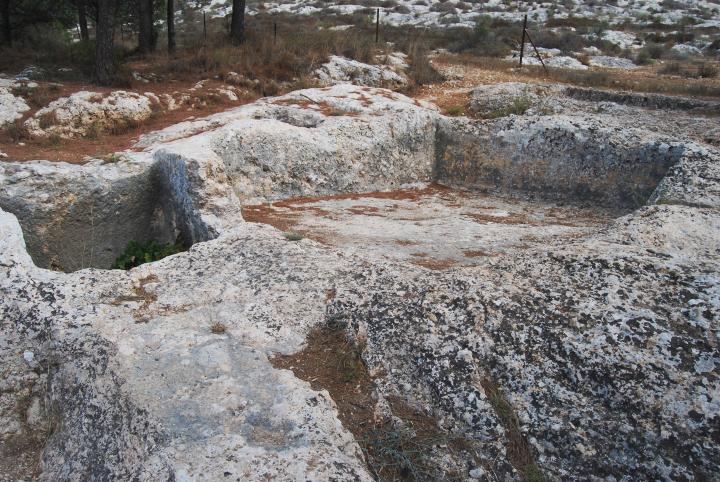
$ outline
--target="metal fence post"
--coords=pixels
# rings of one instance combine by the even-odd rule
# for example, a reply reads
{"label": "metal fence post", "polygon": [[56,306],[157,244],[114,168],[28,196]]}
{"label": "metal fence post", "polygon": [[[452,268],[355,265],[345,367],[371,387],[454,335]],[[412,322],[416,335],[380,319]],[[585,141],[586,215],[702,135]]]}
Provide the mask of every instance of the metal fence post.
{"label": "metal fence post", "polygon": [[375,42],[378,43],[379,41],[379,28],[380,14],[380,10],[381,9],[377,8],[376,15],[376,29]]}
{"label": "metal fence post", "polygon": [[522,36],[521,44],[520,57],[520,62],[519,64],[521,68],[523,64],[524,48],[527,29],[527,13],[524,17]]}

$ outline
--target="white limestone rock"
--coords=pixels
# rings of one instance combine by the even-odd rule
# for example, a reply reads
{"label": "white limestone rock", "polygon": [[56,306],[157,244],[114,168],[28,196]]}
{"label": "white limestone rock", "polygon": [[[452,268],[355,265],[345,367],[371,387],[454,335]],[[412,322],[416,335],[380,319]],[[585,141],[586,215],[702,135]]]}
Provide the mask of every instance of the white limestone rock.
{"label": "white limestone rock", "polygon": [[349,83],[357,85],[379,87],[386,87],[399,86],[407,84],[407,78],[391,68],[380,65],[372,65],[337,56],[331,56],[328,62],[314,72],[322,85],[334,85],[344,83]]}
{"label": "white limestone rock", "polygon": [[93,130],[98,131],[124,127],[142,122],[150,117],[155,106],[159,107],[160,103],[156,96],[151,97],[131,92],[117,91],[107,94],[85,91],[81,91],[52,102],[47,106],[41,109],[25,123],[32,135],[40,137],[55,135],[68,138],[86,136]]}
{"label": "white limestone rock", "polygon": [[673,53],[683,57],[695,56],[702,55],[702,49],[690,44],[676,44],[670,49]]}
{"label": "white limestone rock", "polygon": [[[357,443],[337,419],[336,410],[327,392],[314,391],[287,371],[275,370],[267,360],[271,353],[297,351],[310,328],[324,319],[325,292],[340,272],[326,267],[348,270],[335,256],[313,247],[289,243],[271,228],[247,224],[221,241],[197,246],[192,252],[131,272],[86,271],[66,276],[36,269],[23,254],[22,235],[13,217],[0,211],[1,310],[0,353],[4,375],[13,367],[3,346],[21,331],[21,345],[33,350],[43,372],[51,358],[55,367],[43,398],[63,419],[43,449],[41,480],[127,479],[158,480],[240,477],[244,480],[291,479],[298,474],[317,480],[372,480],[364,466]],[[307,280],[290,291],[278,284],[290,264],[294,274]],[[227,326],[226,334],[214,335],[209,328],[218,321]],[[152,294],[153,302],[145,305],[136,295],[139,289]],[[41,426],[47,426],[47,414],[32,412],[33,422],[44,416]],[[13,414],[0,411],[4,427]],[[259,260],[269,255],[277,261],[269,265]],[[258,303],[255,309],[246,304],[251,299]]]}
{"label": "white limestone rock", "polygon": [[591,56],[589,62],[589,66],[596,67],[617,69],[630,70],[638,67],[632,61],[632,60],[624,58],[615,57],[607,56],[601,56]]}
{"label": "white limestone rock", "polygon": [[[521,114],[530,109],[552,112],[554,102],[547,100],[552,93],[557,93],[559,87],[545,84],[531,84],[515,82],[506,82],[479,86],[473,89],[471,93],[470,110],[482,117],[495,117],[504,112],[510,112]],[[522,113],[517,109],[523,109]]]}
{"label": "white limestone rock", "polygon": [[[226,171],[235,194],[242,202],[266,201],[282,197],[320,195],[367,190],[381,190],[420,180],[430,180],[434,160],[434,120],[439,115],[436,108],[388,90],[341,84],[328,88],[297,91],[281,97],[267,99],[194,122],[183,123],[141,139],[139,144],[159,156],[160,142],[178,139],[162,146],[162,151],[200,160],[216,158]],[[197,134],[188,138],[188,132]]]}
{"label": "white limestone rock", "polygon": [[0,128],[1,128],[23,117],[23,114],[28,111],[30,107],[23,98],[14,95],[8,88],[0,87]]}
{"label": "white limestone rock", "polygon": [[[525,55],[523,58],[523,65],[541,66],[544,61],[545,66],[548,67],[561,68],[575,70],[588,70],[587,66],[583,64],[578,60],[572,57],[566,56],[543,57],[543,61],[541,62],[534,53],[526,51]],[[515,62],[519,61],[519,52],[506,57],[506,59]]]}

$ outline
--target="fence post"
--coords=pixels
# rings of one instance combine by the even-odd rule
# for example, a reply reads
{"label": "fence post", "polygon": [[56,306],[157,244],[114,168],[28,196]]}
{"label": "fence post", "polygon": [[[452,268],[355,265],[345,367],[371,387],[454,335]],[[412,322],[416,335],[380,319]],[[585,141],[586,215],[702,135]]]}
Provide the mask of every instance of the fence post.
{"label": "fence post", "polygon": [[375,42],[378,43],[379,41],[379,30],[380,12],[380,8],[377,8],[376,13],[376,27]]}
{"label": "fence post", "polygon": [[541,64],[542,65],[546,75],[549,73],[540,53],[539,52],[530,35],[527,31],[526,34],[528,40],[531,44]]}
{"label": "fence post", "polygon": [[204,39],[206,42],[207,38],[207,32],[206,17],[206,13],[203,9],[203,29]]}
{"label": "fence post", "polygon": [[522,36],[521,44],[520,57],[520,62],[519,64],[521,68],[523,64],[524,48],[527,29],[527,13],[524,17]]}
{"label": "fence post", "polygon": [[274,22],[274,27],[273,31],[274,31],[273,43],[276,43],[277,37],[277,22]]}

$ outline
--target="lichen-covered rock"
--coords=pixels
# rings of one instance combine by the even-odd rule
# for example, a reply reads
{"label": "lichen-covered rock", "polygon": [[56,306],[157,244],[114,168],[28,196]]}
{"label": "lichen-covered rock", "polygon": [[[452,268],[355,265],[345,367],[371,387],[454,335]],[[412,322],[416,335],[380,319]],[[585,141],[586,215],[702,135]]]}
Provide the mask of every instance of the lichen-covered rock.
{"label": "lichen-covered rock", "polygon": [[407,84],[407,78],[397,72],[393,68],[399,68],[402,64],[398,63],[398,58],[394,56],[390,67],[366,64],[358,61],[337,56],[331,56],[329,61],[314,72],[322,85],[334,85],[344,83],[349,83],[357,85],[377,87],[388,87],[399,86]]}
{"label": "lichen-covered rock", "polygon": [[690,145],[685,147],[682,157],[669,171],[659,184],[649,201],[658,204],[678,204],[702,207],[720,208],[720,187],[717,182],[720,177],[720,156],[717,151],[694,145]]}
{"label": "lichen-covered rock", "polygon": [[[720,368],[720,353],[714,341],[718,328],[717,277],[720,218],[715,210],[670,206],[652,206],[620,219],[605,231],[576,242],[546,247],[444,275],[405,279],[390,274],[365,295],[339,296],[338,306],[367,339],[366,359],[371,369],[386,374],[379,382],[387,394],[412,395],[441,414],[444,425],[473,433],[473,440],[482,440],[488,456],[503,452],[503,431],[488,403],[488,394],[479,381],[490,378],[500,385],[517,414],[523,432],[538,455],[538,464],[551,480],[598,480],[606,476],[619,480],[712,478],[718,469],[717,421],[720,414],[717,373]],[[496,463],[492,468],[503,479],[509,468]]]}

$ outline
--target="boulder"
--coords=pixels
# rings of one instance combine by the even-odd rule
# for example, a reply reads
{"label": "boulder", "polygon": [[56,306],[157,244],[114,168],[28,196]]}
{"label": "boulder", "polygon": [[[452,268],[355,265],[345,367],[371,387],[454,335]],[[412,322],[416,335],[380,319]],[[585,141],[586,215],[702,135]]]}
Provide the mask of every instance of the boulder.
{"label": "boulder", "polygon": [[0,129],[11,123],[23,117],[24,113],[31,109],[30,107],[23,98],[14,95],[9,88],[1,87],[0,85]]}
{"label": "boulder", "polygon": [[530,110],[534,112],[541,111],[552,112],[554,102],[547,101],[550,95],[557,92],[559,87],[545,84],[531,84],[515,82],[500,83],[478,86],[471,91],[470,110],[478,116],[490,118],[501,117],[512,114],[523,114]]}
{"label": "boulder", "polygon": [[628,70],[633,69],[637,67],[632,60],[624,58],[605,56],[597,55],[590,57],[589,64],[591,67],[595,67],[619,69]]}
{"label": "boulder", "polygon": [[109,94],[105,94],[87,91],[81,91],[52,102],[47,106],[36,112],[34,116],[27,120],[25,124],[33,136],[41,137],[55,135],[68,138],[97,135],[104,130],[123,129],[146,120],[152,115],[153,109],[160,107],[159,99],[154,96],[150,97],[132,92],[116,91]]}
{"label": "boulder", "polygon": [[358,61],[337,56],[331,56],[329,61],[314,72],[322,85],[334,85],[344,83],[349,83],[362,86],[383,87],[395,87],[407,84],[407,78],[403,75],[395,71],[393,67],[401,65],[397,56],[393,57],[389,67],[381,65],[372,65],[363,63]]}

